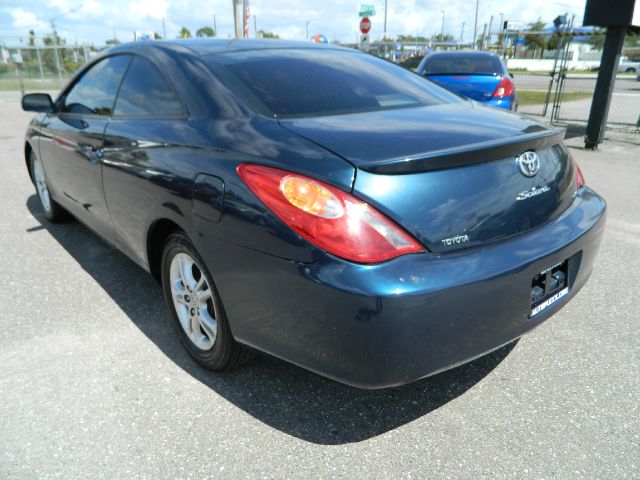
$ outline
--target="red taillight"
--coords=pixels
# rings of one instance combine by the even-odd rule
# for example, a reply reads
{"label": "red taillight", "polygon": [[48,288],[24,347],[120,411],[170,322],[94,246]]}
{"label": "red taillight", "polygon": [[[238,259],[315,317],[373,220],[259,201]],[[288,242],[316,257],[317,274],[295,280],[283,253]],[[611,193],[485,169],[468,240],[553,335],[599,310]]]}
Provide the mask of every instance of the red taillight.
{"label": "red taillight", "polygon": [[573,159],[574,169],[575,167],[576,181],[576,188],[578,189],[584,186],[585,184],[585,180],[583,175],[576,161],[574,160]]}
{"label": "red taillight", "polygon": [[273,168],[250,164],[240,164],[237,169],[237,173],[254,194],[277,216],[292,229],[315,245],[338,257],[362,263],[374,263],[386,261],[404,254],[420,252],[425,250],[418,242],[383,215],[361,200],[336,188],[304,176]]}
{"label": "red taillight", "polygon": [[512,95],[514,91],[514,86],[511,80],[507,77],[503,77],[502,79],[493,93],[493,97],[503,98],[504,97],[508,97]]}

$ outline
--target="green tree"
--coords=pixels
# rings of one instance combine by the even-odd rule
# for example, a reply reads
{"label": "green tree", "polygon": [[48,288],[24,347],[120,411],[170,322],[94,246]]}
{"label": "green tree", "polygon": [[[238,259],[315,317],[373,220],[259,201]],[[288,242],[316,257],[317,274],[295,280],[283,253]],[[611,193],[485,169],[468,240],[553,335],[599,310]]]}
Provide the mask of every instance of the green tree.
{"label": "green tree", "polygon": [[[539,34],[530,34],[524,36],[524,43],[526,48],[534,50],[533,51],[534,58],[538,49],[540,49],[540,56],[543,57],[544,50],[548,43],[545,35]],[[546,24],[540,16],[536,22],[529,23],[527,29],[526,27],[525,32],[540,32],[544,30]]]}
{"label": "green tree", "polygon": [[191,38],[192,36],[192,35],[189,29],[183,26],[180,30],[178,38]]}
{"label": "green tree", "polygon": [[[398,35],[397,37],[397,41],[407,43],[424,42],[428,42],[429,40],[427,37],[421,36],[402,35]],[[433,41],[436,41],[434,38],[430,39]],[[388,39],[389,41],[392,39]]]}
{"label": "green tree", "polygon": [[278,39],[280,38],[279,35],[274,33],[265,31],[263,30],[259,30],[258,33],[258,37],[261,38],[274,39]]}
{"label": "green tree", "polygon": [[625,37],[624,46],[625,47],[635,47],[640,46],[640,34],[634,32],[628,31],[627,32]]}
{"label": "green tree", "polygon": [[596,26],[592,35],[589,40],[589,44],[593,47],[594,50],[602,50],[604,46],[605,37],[606,29],[602,28],[597,28]]}
{"label": "green tree", "polygon": [[[56,51],[52,49],[47,49],[42,51],[41,56],[42,62],[44,67],[51,72],[57,73],[58,68],[62,71],[64,71],[64,65],[68,58],[69,51],[65,48],[57,48],[57,58],[56,55]],[[57,46],[64,47],[66,40],[58,35],[54,25],[52,33],[45,35],[42,40],[45,46]]]}
{"label": "green tree", "polygon": [[119,45],[121,43],[117,38],[113,38],[105,41],[105,44],[109,46]]}
{"label": "green tree", "polygon": [[[447,34],[437,34],[433,36],[429,39],[433,42],[448,42],[455,41],[455,37],[453,35]],[[421,38],[423,37],[418,37]]]}
{"label": "green tree", "polygon": [[562,36],[561,38],[558,34],[554,34],[549,38],[548,38],[545,49],[550,50],[556,50],[561,48],[562,46]]}
{"label": "green tree", "polygon": [[479,50],[483,50],[485,48],[485,44],[489,39],[491,37],[487,34],[481,33],[476,40],[476,46]]}
{"label": "green tree", "polygon": [[200,28],[196,31],[196,37],[215,37],[216,33],[214,29],[209,26],[205,26]]}
{"label": "green tree", "polygon": [[161,40],[164,38],[156,32],[154,32],[154,40]]}

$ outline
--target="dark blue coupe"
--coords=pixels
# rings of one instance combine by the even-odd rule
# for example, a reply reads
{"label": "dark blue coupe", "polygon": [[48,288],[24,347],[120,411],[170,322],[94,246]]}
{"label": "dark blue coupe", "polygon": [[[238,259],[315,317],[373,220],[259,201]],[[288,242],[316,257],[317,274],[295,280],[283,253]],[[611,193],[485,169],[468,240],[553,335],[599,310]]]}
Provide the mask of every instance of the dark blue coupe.
{"label": "dark blue coupe", "polygon": [[434,82],[459,94],[482,103],[486,105],[511,110],[517,110],[517,96],[512,78],[502,61],[495,53],[489,52],[457,51],[443,51],[429,54],[420,63],[416,71]]}
{"label": "dark blue coupe", "polygon": [[372,388],[401,385],[470,360],[516,339],[554,314],[580,290],[590,275],[604,226],[605,201],[589,188],[563,142],[563,132],[533,120],[463,99],[411,72],[374,57],[348,49],[278,41],[191,41],[131,43],[110,49],[82,68],[54,101],[46,93],[23,96],[23,109],[39,112],[29,126],[24,147],[25,161],[48,220],[59,221],[71,214],[160,280],[176,330],[187,351],[204,367],[217,371],[239,366],[258,349],[350,385]]}

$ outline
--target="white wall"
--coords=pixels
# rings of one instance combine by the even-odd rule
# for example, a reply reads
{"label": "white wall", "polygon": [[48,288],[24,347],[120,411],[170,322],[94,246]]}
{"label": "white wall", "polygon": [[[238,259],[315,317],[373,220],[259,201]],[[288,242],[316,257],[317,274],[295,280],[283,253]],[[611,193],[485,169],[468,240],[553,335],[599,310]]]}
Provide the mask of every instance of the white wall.
{"label": "white wall", "polygon": [[[523,69],[531,71],[550,71],[553,69],[554,59],[509,59],[506,61],[508,69]],[[598,61],[588,61],[570,60],[567,65],[569,69],[586,70],[599,66],[600,62]]]}

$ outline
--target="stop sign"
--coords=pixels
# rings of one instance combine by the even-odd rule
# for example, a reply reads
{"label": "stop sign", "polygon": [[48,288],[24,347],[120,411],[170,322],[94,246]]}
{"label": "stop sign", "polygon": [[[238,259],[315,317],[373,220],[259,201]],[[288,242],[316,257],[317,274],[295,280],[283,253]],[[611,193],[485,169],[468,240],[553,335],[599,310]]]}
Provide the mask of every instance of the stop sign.
{"label": "stop sign", "polygon": [[360,30],[363,34],[367,34],[370,31],[371,27],[371,22],[369,18],[365,17],[361,19],[360,24]]}

